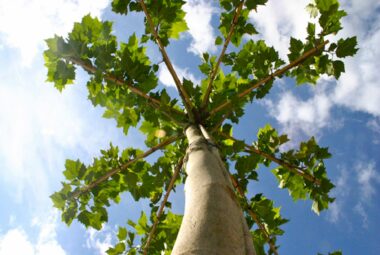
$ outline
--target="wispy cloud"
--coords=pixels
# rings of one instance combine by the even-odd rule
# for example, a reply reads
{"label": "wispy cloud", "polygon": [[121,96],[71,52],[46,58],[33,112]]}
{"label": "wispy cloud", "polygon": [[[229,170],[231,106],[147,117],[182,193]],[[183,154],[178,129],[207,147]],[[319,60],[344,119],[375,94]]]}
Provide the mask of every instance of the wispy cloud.
{"label": "wispy cloud", "polygon": [[73,0],[57,0],[53,1],[45,0],[13,0],[15,1],[0,0],[0,45],[5,45],[11,48],[15,48],[19,50],[21,54],[21,62],[25,65],[30,65],[44,44],[43,40],[56,34],[65,35],[72,27],[73,22],[78,21],[86,14],[90,13],[95,16],[100,16],[102,10],[109,4],[109,0],[83,0],[79,1]]}
{"label": "wispy cloud", "polygon": [[336,223],[340,221],[343,216],[345,202],[351,190],[349,183],[348,185],[349,179],[349,173],[345,168],[341,168],[340,173],[336,181],[334,182],[336,186],[335,187],[332,193],[332,196],[335,197],[335,201],[330,205],[327,214],[327,220],[331,222]]}
{"label": "wispy cloud", "polygon": [[309,16],[304,7],[311,1],[307,0],[296,0],[294,1],[268,1],[265,6],[259,6],[257,12],[253,11],[251,12],[249,17],[256,27],[261,35],[260,36],[264,38],[268,44],[274,46],[279,51],[280,55],[283,59],[286,59],[290,37],[303,38],[306,36],[306,28]]}
{"label": "wispy cloud", "polygon": [[311,89],[313,96],[305,100],[293,94],[292,92],[284,91],[277,96],[278,99],[266,99],[261,102],[267,106],[270,115],[276,119],[281,124],[282,128],[291,138],[296,139],[300,138],[304,134],[308,136],[317,135],[319,134],[321,129],[327,127],[334,127],[340,125],[338,121],[330,121],[332,103],[326,95],[324,89],[320,87]]}
{"label": "wispy cloud", "polygon": [[349,170],[345,168],[340,168],[340,173],[335,183],[336,186],[332,194],[336,199],[329,209],[326,216],[328,221],[335,223],[342,222],[342,219],[347,218],[350,212],[357,213],[360,217],[362,222],[362,227],[367,228],[371,219],[367,213],[368,208],[370,208],[373,201],[373,199],[377,192],[376,185],[380,185],[380,173],[376,168],[376,164],[372,161],[369,162],[359,161],[355,166]]}
{"label": "wispy cloud", "polygon": [[186,13],[185,19],[189,28],[189,32],[192,38],[192,42],[187,50],[197,55],[200,55],[205,52],[212,52],[216,50],[216,47],[214,43],[215,37],[212,25],[211,24],[212,14],[215,12],[210,1],[200,0],[190,0],[186,2],[183,8]]}
{"label": "wispy cloud", "polygon": [[[160,67],[158,75],[159,81],[163,83],[166,86],[176,87],[173,79],[169,71],[166,66],[167,65],[161,64]],[[195,85],[200,83],[200,80],[195,77],[187,68],[184,69],[174,65],[174,69],[176,70],[177,74],[181,80],[184,78],[192,81]]]}
{"label": "wispy cloud", "polygon": [[367,203],[371,202],[373,197],[376,193],[376,189],[375,189],[374,185],[379,184],[380,184],[380,173],[376,171],[376,166],[374,162],[370,162],[368,163],[360,162],[356,167],[357,178],[360,190],[361,191],[360,196],[360,200],[366,203]]}
{"label": "wispy cloud", "polygon": [[88,236],[87,235],[86,242],[86,247],[95,251],[100,255],[106,255],[106,251],[111,247],[113,246],[112,241],[112,237],[113,233],[112,233],[107,225],[103,226],[102,230],[98,231],[92,228],[89,228],[86,232]]}
{"label": "wispy cloud", "polygon": [[37,236],[29,236],[23,228],[21,227],[12,228],[2,235],[0,235],[0,255],[51,255],[51,254],[58,255],[64,255],[67,253],[65,251],[56,239],[57,211],[52,211],[45,219],[36,218],[31,222],[33,227],[37,229]]}

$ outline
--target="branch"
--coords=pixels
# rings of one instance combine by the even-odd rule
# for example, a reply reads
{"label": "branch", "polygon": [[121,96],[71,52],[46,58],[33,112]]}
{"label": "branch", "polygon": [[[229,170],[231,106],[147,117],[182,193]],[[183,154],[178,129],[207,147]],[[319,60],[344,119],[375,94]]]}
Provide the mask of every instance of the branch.
{"label": "branch", "polygon": [[184,105],[189,115],[191,121],[194,121],[194,118],[192,110],[192,104],[189,96],[183,86],[172,64],[160,39],[158,34],[151,17],[148,12],[147,8],[144,2],[144,0],[139,0],[141,6],[144,12],[151,31],[154,37],[163,57],[163,59],[173,79],[181,97],[184,103]]}
{"label": "branch", "polygon": [[[254,84],[253,84],[247,89],[237,95],[237,98],[242,98],[247,95],[253,90],[257,88],[275,78],[282,75],[283,74],[292,68],[297,66],[299,65],[310,57],[317,53],[320,50],[330,41],[327,40],[306,52],[301,56],[292,62],[280,69],[279,69],[272,74]],[[215,108],[210,112],[210,116],[211,116],[222,110],[228,106],[231,106],[232,102],[230,101],[225,101],[225,102]]]}
{"label": "branch", "polygon": [[159,150],[172,143],[181,137],[182,136],[174,136],[170,138],[153,147],[141,154],[137,155],[136,156],[135,158],[131,159],[122,165],[116,168],[112,169],[102,176],[101,177],[82,188],[76,191],[72,194],[72,198],[76,198],[80,195],[86,192],[87,192],[100,184],[105,181],[112,176],[124,170],[129,166],[137,161],[146,157],[158,150]]}
{"label": "branch", "polygon": [[166,203],[170,194],[170,193],[174,186],[174,184],[179,174],[180,170],[182,167],[184,159],[184,157],[182,157],[179,161],[175,168],[175,170],[168,186],[162,202],[158,211],[156,219],[149,234],[147,241],[145,245],[143,255],[147,255],[148,250],[152,239],[153,239],[154,234],[164,209]]}
{"label": "branch", "polygon": [[[305,173],[305,169],[291,164],[276,157],[268,153],[262,151],[253,146],[252,146],[245,144],[245,151],[249,153],[252,152],[258,155],[265,157],[265,158],[274,162],[282,166],[295,174],[300,176],[307,180],[319,185],[321,184],[320,180],[316,178],[310,174],[306,172]],[[224,133],[220,132],[221,135],[228,139],[230,139],[234,141],[240,141],[233,137]]]}
{"label": "branch", "polygon": [[250,215],[254,221],[255,221],[259,228],[262,232],[267,240],[268,244],[269,244],[270,248],[275,255],[279,255],[278,254],[277,250],[271,239],[269,234],[264,225],[260,220],[256,214],[250,207],[248,203],[248,200],[243,191],[239,185],[237,181],[232,174],[230,174],[230,178],[234,187],[238,192],[240,196],[244,199],[245,203],[249,206],[247,208]]}
{"label": "branch", "polygon": [[[103,77],[107,80],[113,82],[118,85],[123,86],[127,86],[130,91],[135,94],[146,99],[150,103],[152,107],[158,110],[161,110],[163,114],[169,118],[173,121],[182,126],[183,126],[187,125],[176,120],[172,117],[172,113],[179,114],[183,116],[185,114],[184,113],[172,107],[166,107],[169,109],[169,113],[164,110],[160,108],[161,104],[161,101],[152,97],[135,87],[130,84],[125,83],[124,81],[112,75],[108,74],[104,74]],[[86,71],[89,73],[94,74],[98,71],[93,65],[85,63],[83,60],[78,59],[71,57],[67,59],[69,60],[75,64],[80,66]]]}
{"label": "branch", "polygon": [[212,89],[213,82],[219,69],[219,67],[224,56],[233,34],[235,26],[236,26],[239,16],[244,4],[244,0],[243,0],[235,10],[235,12],[231,25],[230,30],[225,40],[222,50],[215,66],[211,74],[208,86],[204,97],[201,105],[201,109],[205,109],[207,106]]}

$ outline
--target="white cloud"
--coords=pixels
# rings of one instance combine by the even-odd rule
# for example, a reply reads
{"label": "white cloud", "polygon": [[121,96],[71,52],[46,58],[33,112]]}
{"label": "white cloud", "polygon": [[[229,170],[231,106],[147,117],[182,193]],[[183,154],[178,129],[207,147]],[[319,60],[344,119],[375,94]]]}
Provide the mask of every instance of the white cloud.
{"label": "white cloud", "polygon": [[295,138],[300,137],[301,134],[305,134],[309,136],[318,134],[320,129],[328,126],[337,125],[337,122],[334,123],[330,122],[330,111],[332,106],[331,102],[323,90],[313,89],[313,97],[308,98],[307,101],[297,97],[290,92],[284,92],[278,96],[279,100],[264,100],[263,103],[268,107],[270,115],[274,117],[283,127],[284,131],[288,133],[290,137]]}
{"label": "white cloud", "polygon": [[338,179],[334,182],[336,186],[331,195],[337,199],[330,205],[326,216],[328,221],[335,223],[341,222],[343,218],[347,218],[348,215],[346,211],[352,211],[360,216],[362,223],[362,227],[367,228],[370,220],[367,211],[371,204],[377,192],[375,185],[380,185],[380,174],[376,169],[376,164],[373,162],[365,162],[359,161],[351,171],[344,168],[341,169]]}
{"label": "white cloud", "polygon": [[356,204],[354,208],[354,212],[355,212],[361,217],[362,221],[362,227],[364,228],[368,228],[368,216],[364,207],[362,203],[360,202]]}
{"label": "white cloud", "polygon": [[365,163],[361,162],[356,167],[357,178],[360,190],[361,191],[360,196],[361,201],[368,203],[372,200],[373,196],[376,194],[376,190],[374,186],[376,184],[380,184],[380,174],[376,170],[376,166],[374,162]]}
{"label": "white cloud", "polygon": [[[371,0],[365,3],[353,1],[345,1],[343,7],[348,11],[348,17],[343,19],[344,30],[338,34],[342,37],[357,35],[360,49],[356,57],[345,59],[346,67],[346,73],[342,74],[334,89],[321,93],[317,90],[307,99],[297,99],[292,94],[286,93],[282,96],[280,102],[271,102],[270,113],[288,130],[293,130],[296,124],[305,125],[298,128],[310,135],[327,126],[331,119],[330,111],[335,105],[344,106],[350,110],[366,112],[375,116],[380,116],[380,88],[378,84],[380,74],[377,70],[380,63],[380,51],[378,45],[380,38],[380,15],[377,9],[380,5],[379,1]],[[309,1],[305,0],[287,2],[268,2],[266,6],[260,6],[257,11],[250,14],[251,19],[261,33],[262,38],[279,50],[281,56],[286,59],[290,36],[302,39],[306,37],[306,26],[310,18],[305,8]],[[325,83],[326,77],[319,83]]]}
{"label": "white cloud", "polygon": [[100,149],[108,148],[110,140],[119,145],[129,142],[131,146],[142,145],[136,136],[130,136],[127,140],[119,138],[123,136],[121,129],[116,129],[114,121],[100,118],[102,110],[94,108],[86,98],[86,88],[79,85],[84,82],[79,79],[77,84],[70,86],[60,94],[51,84],[45,84],[45,70],[33,69],[21,69],[11,62],[0,78],[0,155],[2,166],[0,170],[1,178],[0,182],[8,187],[13,201],[20,203],[24,202],[35,210],[44,210],[44,205],[51,205],[49,197],[53,186],[59,186],[59,181],[63,178],[61,173],[63,169],[65,158],[79,158],[88,163],[92,157],[98,155]]}
{"label": "white cloud", "polygon": [[213,52],[217,49],[214,43],[215,39],[213,28],[211,25],[212,14],[215,12],[210,1],[200,0],[189,0],[183,7],[186,14],[185,19],[189,28],[189,32],[193,39],[188,49],[191,52],[195,54],[200,55],[205,52]]}
{"label": "white cloud", "polygon": [[86,244],[87,248],[97,251],[97,254],[102,255],[106,255],[106,251],[111,247],[113,246],[112,241],[112,234],[107,226],[104,226],[101,231],[98,231],[92,228],[90,228],[86,231],[88,236],[87,235]]}
{"label": "white cloud", "polygon": [[109,4],[109,0],[83,0],[79,1],[73,0],[57,0],[53,1],[47,0],[16,0],[10,1],[4,0],[0,0],[0,45],[4,44],[9,47],[19,49],[21,54],[23,65],[30,65],[41,48],[44,47],[44,39],[51,37],[55,34],[65,35],[72,27],[74,21],[79,21],[85,15],[89,13],[95,16],[100,16],[102,10]]}
{"label": "white cloud", "polygon": [[[380,15],[376,15],[374,23],[373,21],[374,26],[370,28],[362,38],[359,38],[359,48],[358,55],[353,59],[346,61],[346,73],[342,75],[334,92],[334,102],[338,104],[343,105],[353,110],[357,110],[366,112],[376,116],[380,116],[380,88],[377,83],[380,79],[380,74],[377,69],[380,64],[380,51],[378,45],[380,38]],[[352,30],[356,27],[347,22],[348,29]],[[356,34],[353,30],[351,34]]]}
{"label": "white cloud", "polygon": [[[161,64],[160,67],[158,75],[159,81],[163,83],[165,86],[169,86],[176,87],[173,79],[169,71],[166,66],[167,65]],[[180,68],[174,65],[174,68],[176,72],[180,79],[181,80],[184,78],[192,81],[194,84],[195,85],[200,83],[200,80],[196,78],[193,74],[189,72],[187,68],[185,69]]]}
{"label": "white cloud", "polygon": [[306,34],[306,27],[309,19],[309,15],[305,8],[310,1],[308,0],[295,0],[291,1],[268,1],[265,6],[258,6],[257,12],[253,11],[250,13],[249,17],[268,44],[274,46],[279,51],[280,55],[283,59],[287,59],[286,55],[288,51],[290,36],[301,39],[305,38]]}
{"label": "white cloud", "polygon": [[344,208],[345,201],[348,196],[350,192],[350,186],[348,185],[349,179],[349,174],[347,170],[343,168],[343,169],[340,170],[340,174],[338,178],[334,183],[335,183],[335,187],[332,192],[332,196],[336,198],[334,202],[333,203],[329,205],[329,208],[327,212],[327,220],[334,223],[338,223],[344,215],[344,211],[343,206]]}
{"label": "white cloud", "polygon": [[0,237],[0,255],[7,255],[11,254],[16,255],[34,255],[34,248],[30,241],[29,241],[27,236],[24,230],[16,228],[16,229],[9,230],[5,235],[1,236]]}
{"label": "white cloud", "polygon": [[374,118],[370,120],[366,123],[366,125],[372,132],[373,130],[374,136],[373,134],[372,142],[375,144],[380,144],[380,118]]}
{"label": "white cloud", "polygon": [[32,226],[38,229],[38,233],[36,241],[32,241],[35,237],[31,237],[27,234],[23,228],[19,227],[14,228],[7,231],[4,235],[0,235],[0,255],[49,255],[53,254],[56,255],[65,255],[66,253],[56,239],[56,227],[57,217],[58,213],[55,211],[51,213],[47,217],[43,219],[39,219],[32,224]]}

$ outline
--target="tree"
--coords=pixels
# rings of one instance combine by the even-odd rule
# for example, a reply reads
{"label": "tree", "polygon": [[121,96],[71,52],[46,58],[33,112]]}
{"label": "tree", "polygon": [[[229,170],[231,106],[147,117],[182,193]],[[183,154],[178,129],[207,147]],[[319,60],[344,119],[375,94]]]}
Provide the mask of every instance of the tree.
{"label": "tree", "polygon": [[[253,35],[259,33],[247,17],[250,12],[265,4],[267,0],[220,0],[220,34],[214,42],[223,48],[217,57],[204,52],[199,69],[205,76],[199,85],[187,79],[180,80],[165,49],[187,29],[182,8],[184,1],[112,0],[112,11],[124,15],[133,12],[142,12],[144,16],[145,32],[140,39],[134,33],[127,42],[120,42],[112,33],[112,23],[87,16],[74,26],[67,38],[57,36],[46,40],[48,47],[44,54],[49,80],[60,91],[75,80],[76,68],[80,67],[90,75],[87,84],[90,99],[94,106],[101,105],[105,110],[103,117],[115,119],[126,135],[130,127],[137,127],[146,137],[145,144],[150,148],[145,152],[133,147],[121,150],[112,145],[88,166],[77,160],[66,160],[64,174],[66,179],[61,190],[51,196],[55,207],[62,211],[62,220],[69,225],[75,218],[87,227],[98,229],[108,220],[107,208],[113,202],[119,203],[121,193],[129,192],[136,201],[148,199],[151,210],[149,214],[142,212],[138,222],[128,221],[128,227],[120,226],[117,236],[119,240],[115,247],[109,248],[108,254],[185,254],[264,254],[267,246],[269,254],[278,254],[277,236],[284,234],[281,225],[287,222],[271,200],[260,194],[250,197],[246,196],[249,184],[258,180],[258,167],[277,165],[272,172],[278,180],[280,188],[287,189],[294,200],[309,199],[313,201],[312,210],[317,213],[328,208],[328,204],[335,200],[328,194],[334,186],[327,176],[324,160],[330,157],[328,149],[319,146],[314,138],[300,144],[298,149],[284,150],[279,148],[289,140],[286,134],[280,134],[269,124],[259,130],[256,141],[250,144],[233,137],[233,125],[238,124],[246,105],[267,95],[276,79],[287,77],[294,78],[297,84],[315,84],[321,75],[334,76],[337,80],[345,68],[341,59],[356,54],[356,37],[335,39],[338,31],[342,29],[340,19],[347,14],[339,8],[338,0],[315,0],[307,6],[311,19],[306,28],[308,36],[303,40],[290,37],[288,60],[281,60],[276,50],[261,40],[243,39],[243,35]],[[178,92],[178,97],[171,98],[165,88],[158,86],[157,72],[161,65],[151,63],[146,53],[146,45],[151,40],[158,46],[165,64],[173,78]],[[179,183],[185,183],[186,203],[184,217],[170,212],[169,194]],[[156,151],[162,151],[154,163],[145,159]]]}

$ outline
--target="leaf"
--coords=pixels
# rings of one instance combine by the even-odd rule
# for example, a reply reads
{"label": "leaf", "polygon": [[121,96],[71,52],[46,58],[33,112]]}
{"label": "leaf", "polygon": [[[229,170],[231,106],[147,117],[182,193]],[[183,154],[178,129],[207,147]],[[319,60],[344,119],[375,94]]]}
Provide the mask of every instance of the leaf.
{"label": "leaf", "polygon": [[267,1],[268,0],[249,0],[245,1],[245,3],[246,7],[250,10],[256,10],[258,5],[265,5]]}
{"label": "leaf", "polygon": [[354,37],[350,37],[345,39],[340,39],[337,44],[336,55],[341,58],[348,57],[346,56],[351,56],[355,55],[358,50],[358,48],[356,48],[357,44],[357,39],[355,35]]}
{"label": "leaf", "polygon": [[306,10],[311,14],[309,15],[313,18],[316,18],[318,15],[318,10],[317,6],[316,6],[313,4],[309,4],[306,6]]}
{"label": "leaf", "polygon": [[320,10],[325,12],[330,10],[331,6],[339,4],[337,0],[315,0],[316,4],[316,5]]}
{"label": "leaf", "polygon": [[334,75],[336,79],[339,79],[340,75],[345,72],[345,66],[343,62],[339,60],[335,60],[337,61],[333,61]]}
{"label": "leaf", "polygon": [[74,161],[69,159],[67,159],[65,163],[65,170],[63,173],[65,176],[67,180],[72,180],[83,175],[83,174],[86,169],[84,165],[78,160]]}
{"label": "leaf", "polygon": [[120,241],[121,241],[125,240],[127,236],[127,232],[126,228],[122,227],[119,227],[118,233],[117,236],[119,240]]}
{"label": "leaf", "polygon": [[219,36],[217,36],[215,40],[215,44],[217,45],[221,45],[223,43],[223,39]]}
{"label": "leaf", "polygon": [[170,32],[168,34],[169,37],[172,38],[179,39],[180,33],[184,32],[184,31],[188,30],[188,27],[185,21],[186,20],[180,20],[180,21],[173,23],[171,27]]}
{"label": "leaf", "polygon": [[128,6],[131,1],[132,0],[113,0],[111,6],[112,4],[112,11],[116,13],[125,14],[129,13],[128,12]]}
{"label": "leaf", "polygon": [[148,220],[146,215],[145,212],[142,211],[141,214],[140,219],[139,217],[138,223],[135,227],[137,234],[142,235],[148,232],[148,226],[147,224]]}

